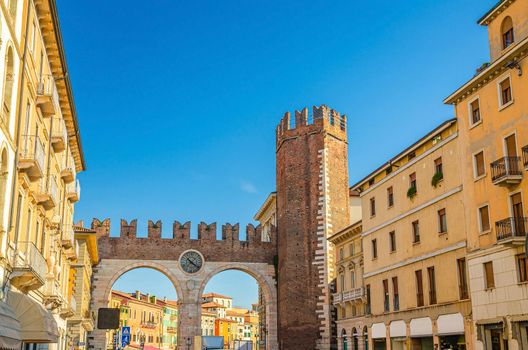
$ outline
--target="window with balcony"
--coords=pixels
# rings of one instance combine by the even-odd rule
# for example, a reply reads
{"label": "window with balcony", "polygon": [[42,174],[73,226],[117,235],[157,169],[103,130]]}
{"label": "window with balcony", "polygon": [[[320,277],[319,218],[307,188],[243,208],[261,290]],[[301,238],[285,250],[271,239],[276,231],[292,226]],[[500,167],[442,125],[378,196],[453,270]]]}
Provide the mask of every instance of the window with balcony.
{"label": "window with balcony", "polygon": [[489,231],[491,227],[490,224],[489,209],[489,205],[484,205],[486,206],[483,206],[478,209],[479,219],[479,229],[481,233],[484,233]]}
{"label": "window with balcony", "polygon": [[484,273],[485,281],[485,287],[486,289],[490,289],[495,288],[494,272],[493,267],[493,263],[494,262],[491,261],[484,263],[484,269],[485,275]]}
{"label": "window with balcony", "polygon": [[387,189],[387,204],[388,208],[390,208],[394,206],[394,195],[393,188],[392,186],[388,188]]}
{"label": "window with balcony", "polygon": [[520,254],[516,256],[517,263],[518,279],[519,283],[523,283],[528,282],[528,261],[525,255],[526,254]]}
{"label": "window with balcony", "polygon": [[392,277],[393,295],[393,307],[394,311],[398,311],[399,309],[399,299],[398,282],[398,278],[396,277]]}
{"label": "window with balcony", "polygon": [[383,301],[384,305],[384,312],[388,312],[390,311],[389,294],[388,280],[386,279],[385,279],[382,281],[383,285],[383,289],[384,297]]}
{"label": "window with balcony", "polygon": [[500,82],[499,84],[500,96],[500,106],[504,106],[508,104],[512,101],[512,95],[511,82],[509,77]]}
{"label": "window with balcony", "polygon": [[390,252],[395,252],[396,250],[396,242],[395,231],[391,231],[390,233],[389,231],[389,240]]}
{"label": "window with balcony", "polygon": [[469,297],[467,280],[466,269],[466,263],[465,258],[462,258],[457,260],[458,282],[459,280],[459,295],[461,300],[468,299]]}
{"label": "window with balcony", "polygon": [[416,285],[417,307],[425,306],[424,305],[423,284],[422,274],[422,270],[417,270],[415,271]]}
{"label": "window with balcony", "polygon": [[505,49],[514,43],[514,36],[513,23],[511,17],[507,16],[503,21],[501,25],[502,43],[503,49]]}
{"label": "window with balcony", "polygon": [[479,99],[477,98],[471,102],[469,106],[470,112],[470,121],[471,126],[472,126],[480,122],[481,118],[480,109]]}
{"label": "window with balcony", "polygon": [[412,222],[412,229],[413,239],[413,243],[419,243],[420,241],[420,234],[419,221],[417,220]]}
{"label": "window with balcony", "polygon": [[481,151],[473,155],[474,171],[474,176],[475,178],[479,178],[485,175],[485,170],[484,153],[485,152]]}
{"label": "window with balcony", "polygon": [[441,209],[437,212],[438,220],[438,225],[439,233],[446,233],[447,231],[447,222],[446,211],[444,207],[443,209]]}
{"label": "window with balcony", "polygon": [[435,271],[434,266],[430,266],[432,267],[428,267],[427,272],[428,272],[429,290],[429,304],[432,305],[436,304],[437,302],[436,290],[436,286]]}
{"label": "window with balcony", "polygon": [[376,215],[376,205],[375,198],[373,197],[371,198],[370,199],[370,216],[373,217]]}
{"label": "window with balcony", "polygon": [[378,240],[374,239],[371,241],[372,247],[372,259],[377,259],[377,241]]}

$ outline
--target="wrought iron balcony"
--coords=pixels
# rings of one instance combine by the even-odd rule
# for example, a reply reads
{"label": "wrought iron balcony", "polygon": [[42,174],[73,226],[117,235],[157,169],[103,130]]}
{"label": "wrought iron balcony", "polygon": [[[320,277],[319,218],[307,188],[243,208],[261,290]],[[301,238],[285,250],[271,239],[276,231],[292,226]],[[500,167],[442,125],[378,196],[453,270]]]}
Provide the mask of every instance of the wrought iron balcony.
{"label": "wrought iron balcony", "polygon": [[67,143],[68,136],[66,126],[62,118],[53,118],[52,123],[53,124],[52,128],[52,132],[51,143],[53,148],[55,152],[61,152],[65,150]]}
{"label": "wrought iron balcony", "polygon": [[20,289],[28,291],[37,289],[43,286],[46,280],[47,267],[45,258],[32,242],[18,242],[17,247],[13,254],[12,264],[13,268],[10,281],[12,285]]}
{"label": "wrought iron balcony", "polygon": [[503,243],[524,244],[525,238],[527,234],[528,223],[528,219],[525,217],[512,217],[496,222],[496,227],[497,243]]}
{"label": "wrought iron balcony", "polygon": [[522,174],[521,161],[520,157],[504,157],[495,161],[490,164],[491,169],[492,181],[495,185],[504,184],[512,184],[520,182],[522,179]]}
{"label": "wrought iron balcony", "polygon": [[58,194],[58,188],[57,183],[54,176],[47,176],[42,178],[37,191],[36,196],[37,203],[43,206],[47,210],[51,209],[57,205],[59,201]]}
{"label": "wrought iron balcony", "polygon": [[72,202],[77,202],[80,198],[80,185],[79,180],[77,180],[67,185],[66,188],[67,198]]}
{"label": "wrought iron balcony", "polygon": [[364,297],[364,289],[363,287],[359,287],[342,293],[342,297],[343,301],[350,301],[360,299]]}
{"label": "wrought iron balcony", "polygon": [[31,181],[35,181],[43,177],[45,166],[45,158],[44,145],[38,136],[34,135],[24,135],[20,149],[18,166],[19,170],[26,172]]}
{"label": "wrought iron balcony", "polygon": [[58,113],[59,109],[59,100],[58,93],[53,76],[49,74],[47,75],[43,75],[38,85],[37,92],[37,97],[36,104],[40,109],[44,118],[49,117]]}
{"label": "wrought iron balcony", "polygon": [[523,162],[523,164],[525,169],[528,170],[528,145],[527,145],[522,148]]}

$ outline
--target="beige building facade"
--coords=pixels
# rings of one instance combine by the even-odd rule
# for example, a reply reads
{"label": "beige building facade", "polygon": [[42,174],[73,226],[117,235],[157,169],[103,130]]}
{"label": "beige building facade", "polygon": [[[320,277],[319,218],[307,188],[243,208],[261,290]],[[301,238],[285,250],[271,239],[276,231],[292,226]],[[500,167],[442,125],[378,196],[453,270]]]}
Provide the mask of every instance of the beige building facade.
{"label": "beige building facade", "polygon": [[500,1],[477,22],[488,29],[490,62],[479,68],[475,76],[450,95],[444,102],[454,106],[459,125],[459,139],[462,146],[460,155],[464,187],[463,200],[466,204],[465,211],[468,251],[467,259],[472,306],[472,314],[475,330],[473,337],[475,349],[498,350],[528,349],[528,285],[525,242],[528,228],[526,199],[528,195],[528,92],[526,88],[528,67],[526,56],[528,52],[528,0]]}
{"label": "beige building facade", "polygon": [[462,200],[462,183],[459,159],[458,129],[456,120],[448,120],[390,160],[351,188],[360,193],[362,204],[363,282],[365,288],[365,309],[370,349],[460,349],[471,348],[472,326],[465,257],[466,243],[464,208]]}
{"label": "beige building facade", "polygon": [[[2,284],[7,287],[1,297],[2,307],[14,320],[12,332],[6,337],[0,332],[0,339],[11,338],[9,348],[22,341],[31,349],[38,343],[50,344],[49,349],[64,349],[72,345],[72,339],[67,330],[67,320],[77,312],[74,294],[75,270],[71,264],[77,259],[78,248],[73,231],[73,216],[75,203],[79,200],[80,192],[76,174],[85,168],[71,86],[61,36],[55,1],[6,0],[0,2],[0,21],[2,41],[0,52],[6,58],[0,66],[2,106],[0,113],[0,265]],[[40,322],[42,326],[30,328],[30,323]],[[0,325],[1,330],[12,326]]]}

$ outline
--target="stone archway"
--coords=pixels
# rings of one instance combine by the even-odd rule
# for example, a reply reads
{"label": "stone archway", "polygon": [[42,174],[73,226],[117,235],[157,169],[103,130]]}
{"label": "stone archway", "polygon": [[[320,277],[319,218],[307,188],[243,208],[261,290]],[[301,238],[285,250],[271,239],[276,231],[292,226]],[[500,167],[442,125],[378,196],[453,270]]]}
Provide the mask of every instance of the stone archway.
{"label": "stone archway", "polygon": [[[276,254],[276,236],[272,235],[272,242],[262,242],[260,228],[247,225],[247,241],[238,241],[238,225],[222,225],[222,240],[216,240],[216,224],[209,225],[202,223],[198,226],[198,239],[190,239],[190,223],[173,223],[173,239],[161,238],[161,222],[154,223],[149,221],[147,238],[136,238],[136,220],[129,224],[122,219],[120,237],[110,237],[110,220],[101,221],[93,220],[92,229],[98,238],[100,262],[94,269],[91,306],[93,310],[108,306],[112,287],[119,277],[128,271],[139,268],[152,268],[166,275],[175,287],[178,297],[179,318],[178,323],[178,349],[187,349],[187,340],[201,335],[201,303],[203,291],[208,281],[218,273],[228,270],[240,270],[254,277],[262,288],[266,302],[266,316],[267,335],[266,350],[278,350],[277,325],[277,293],[274,261]],[[195,274],[188,274],[182,270],[178,260],[179,256],[189,248],[200,252],[204,258],[204,266]],[[107,342],[107,331],[95,329],[89,336],[90,349],[105,350]]]}

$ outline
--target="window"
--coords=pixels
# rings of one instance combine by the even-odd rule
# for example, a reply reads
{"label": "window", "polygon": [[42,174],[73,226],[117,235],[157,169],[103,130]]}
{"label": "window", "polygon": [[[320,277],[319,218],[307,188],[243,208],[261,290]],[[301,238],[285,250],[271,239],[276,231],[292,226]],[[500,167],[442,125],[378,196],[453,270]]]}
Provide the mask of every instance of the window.
{"label": "window", "polygon": [[413,151],[414,152],[410,152],[407,157],[408,158],[408,162],[409,161],[416,157],[416,153]]}
{"label": "window", "polygon": [[372,242],[372,258],[375,259],[377,258],[377,243],[376,239],[373,239]]}
{"label": "window", "polygon": [[477,98],[470,103],[470,111],[471,121],[471,125],[473,125],[477,123],[481,120],[480,111],[479,99]]}
{"label": "window", "polygon": [[443,174],[443,169],[442,158],[440,157],[434,160],[435,169],[435,173],[438,174]]}
{"label": "window", "polygon": [[368,183],[369,183],[369,187],[374,185],[375,181],[375,179],[373,178],[371,178]]}
{"label": "window", "polygon": [[340,289],[342,293],[345,289],[345,278],[344,274],[341,274],[340,277]]}
{"label": "window", "polygon": [[501,26],[502,39],[503,49],[505,49],[511,45],[514,41],[514,36],[512,19],[509,16],[505,18],[504,19]]}
{"label": "window", "polygon": [[373,197],[371,198],[370,199],[370,216],[372,217],[376,215],[376,207],[375,198]]}
{"label": "window", "polygon": [[440,233],[446,233],[447,231],[447,225],[446,210],[444,209],[440,209],[438,212],[439,234]]}
{"label": "window", "polygon": [[414,171],[413,173],[411,173],[409,177],[410,185],[411,188],[415,188],[417,191],[416,174]]}
{"label": "window", "polygon": [[390,252],[394,252],[396,251],[396,242],[395,231],[393,231],[389,232]]}
{"label": "window", "polygon": [[489,210],[489,206],[487,205],[480,208],[479,209],[479,215],[480,233],[490,231],[490,225]]}
{"label": "window", "polygon": [[420,238],[419,221],[417,220],[413,222],[412,223],[413,241],[413,243],[418,243],[420,242]]}
{"label": "window", "polygon": [[512,101],[512,93],[510,79],[509,77],[499,83],[500,93],[500,105],[503,106],[507,104]]}
{"label": "window", "polygon": [[352,256],[355,254],[354,246],[354,243],[351,243],[349,247],[349,251],[351,257]]}
{"label": "window", "polygon": [[491,261],[484,263],[485,277],[485,283],[486,289],[491,289],[495,287],[494,275],[493,268],[493,264]]}
{"label": "window", "polygon": [[387,176],[388,175],[391,173],[392,173],[392,166],[389,166],[386,170],[385,172]]}
{"label": "window", "polygon": [[352,270],[350,275],[351,277],[351,289],[352,289],[356,288],[356,275],[355,270]]}
{"label": "window", "polygon": [[475,177],[477,178],[485,175],[484,155],[483,151],[480,152],[475,154],[474,157],[474,167]]}
{"label": "window", "polygon": [[365,313],[368,315],[372,314],[371,313],[371,300],[370,285],[366,285],[366,299]]}
{"label": "window", "polygon": [[[345,249],[341,248],[339,250],[339,260],[343,260],[344,258],[344,250]],[[223,300],[222,303],[223,305]]]}
{"label": "window", "polygon": [[416,283],[417,306],[419,307],[424,306],[423,286],[422,275],[422,270],[417,270],[415,271]]}
{"label": "window", "polygon": [[394,203],[394,197],[393,188],[392,186],[388,188],[387,189],[387,206],[390,207],[388,208],[393,207]]}
{"label": "window", "polygon": [[436,293],[436,289],[435,270],[433,266],[432,267],[428,267],[427,272],[428,272],[429,288],[429,305],[433,305],[437,303]]}
{"label": "window", "polygon": [[517,258],[517,262],[518,276],[519,283],[528,282],[528,262],[524,254],[520,254],[515,258]]}
{"label": "window", "polygon": [[3,96],[2,114],[4,115],[4,121],[8,126],[11,108],[13,91],[14,81],[14,64],[13,51],[10,45],[7,50],[5,61],[4,87]]}
{"label": "window", "polygon": [[389,312],[390,310],[389,299],[388,280],[386,279],[382,281],[383,285],[384,297],[383,303],[384,301],[384,312]]}
{"label": "window", "polygon": [[393,305],[394,311],[398,311],[399,309],[399,299],[398,282],[398,278],[396,277],[392,277],[393,295]]}

